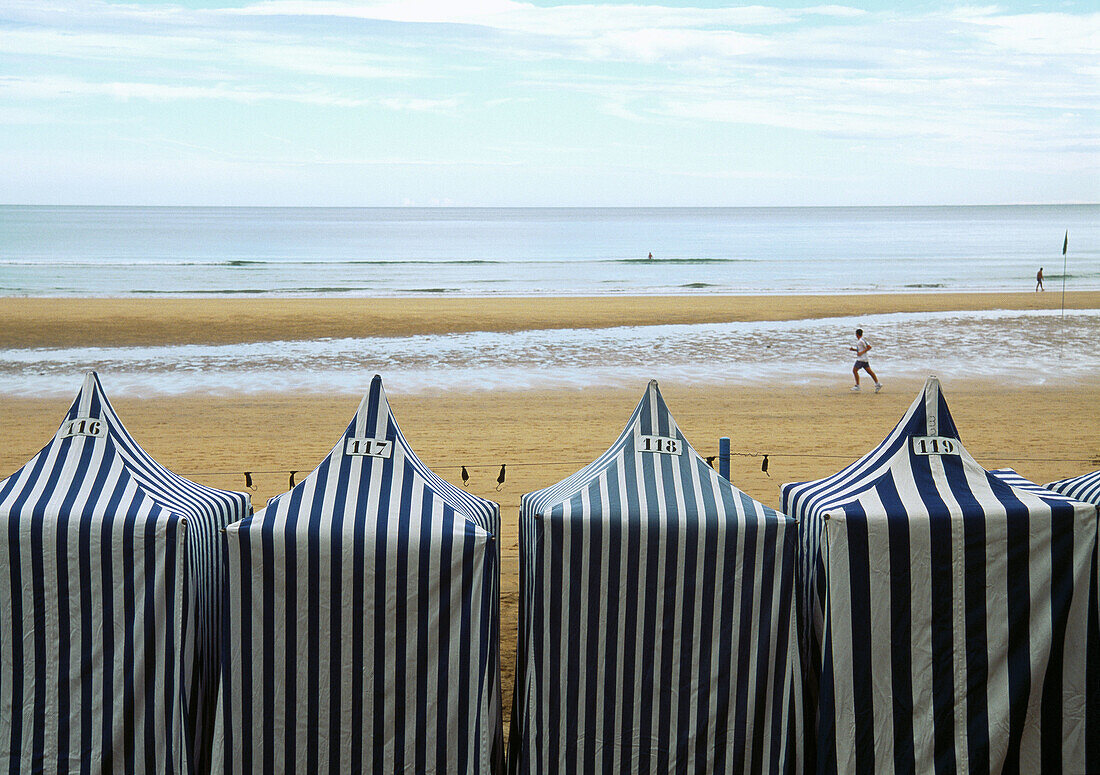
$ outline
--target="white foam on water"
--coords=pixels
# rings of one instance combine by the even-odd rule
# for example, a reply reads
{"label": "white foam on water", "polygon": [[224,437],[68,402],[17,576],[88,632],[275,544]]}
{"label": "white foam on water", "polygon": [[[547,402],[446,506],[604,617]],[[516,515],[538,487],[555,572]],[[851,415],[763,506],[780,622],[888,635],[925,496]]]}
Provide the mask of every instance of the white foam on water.
{"label": "white foam on water", "polygon": [[244,394],[266,392],[363,393],[373,373],[381,373],[394,393],[634,386],[653,377],[670,384],[719,384],[742,385],[831,383],[851,380],[853,329],[861,326],[872,343],[871,364],[883,381],[936,374],[944,378],[1002,378],[1025,386],[1100,378],[1100,310],[1075,310],[1062,316],[1058,311],[1012,311],[903,313],[850,318],[521,331],[246,343],[242,344],[12,349],[0,352],[0,394],[15,396],[69,395],[77,388],[83,371],[94,369],[101,373],[112,395]]}

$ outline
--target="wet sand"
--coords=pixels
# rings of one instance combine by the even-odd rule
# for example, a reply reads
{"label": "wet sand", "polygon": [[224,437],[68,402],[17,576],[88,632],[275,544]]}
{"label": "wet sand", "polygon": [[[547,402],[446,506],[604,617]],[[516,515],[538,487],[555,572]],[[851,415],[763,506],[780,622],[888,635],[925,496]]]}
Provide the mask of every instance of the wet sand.
{"label": "wet sand", "polygon": [[[498,332],[554,328],[601,328],[632,325],[712,323],[761,320],[788,320],[911,312],[1002,309],[1060,309],[1060,292],[1037,293],[959,293],[775,296],[723,296],[467,298],[229,299],[172,298],[152,300],[136,299],[0,298],[0,348],[185,344],[207,344],[490,331]],[[1065,309],[1100,309],[1100,291],[1066,292]]]}

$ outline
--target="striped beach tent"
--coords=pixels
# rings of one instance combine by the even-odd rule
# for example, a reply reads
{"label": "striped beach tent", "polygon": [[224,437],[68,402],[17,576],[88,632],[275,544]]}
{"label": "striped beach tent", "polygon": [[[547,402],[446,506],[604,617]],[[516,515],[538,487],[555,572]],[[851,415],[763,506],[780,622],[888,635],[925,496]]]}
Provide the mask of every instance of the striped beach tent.
{"label": "striped beach tent", "polygon": [[225,546],[228,576],[224,609],[226,620],[216,753],[218,773],[499,773],[503,768],[499,649],[499,507],[444,482],[417,458],[393,418],[380,378],[375,376],[354,417],[328,456],[295,488],[270,500],[265,509],[227,528]]}
{"label": "striped beach tent", "polygon": [[96,373],[90,373],[52,441],[0,485],[0,595],[0,741],[6,772],[81,772],[188,773],[208,771],[220,638],[220,529],[251,511],[247,494],[212,489],[184,479],[155,462],[127,432],[106,397]]}
{"label": "striped beach tent", "polygon": [[1100,470],[1074,477],[1053,482],[1046,485],[1047,488],[1076,499],[1081,500],[1100,506]]}
{"label": "striped beach tent", "polygon": [[520,614],[508,764],[510,773],[789,773],[798,771],[801,691],[794,595],[797,529],[794,522],[743,494],[704,462],[682,435],[653,380],[617,441],[598,459],[552,487],[522,496],[520,519]]}
{"label": "striped beach tent", "polygon": [[1097,512],[1089,505],[1043,490],[1011,472],[988,473],[964,449],[936,378],[932,377],[895,428],[876,449],[829,478],[782,486],[782,508],[800,521],[799,589],[809,731],[808,770],[820,772],[1086,772],[1100,762],[1098,714],[1100,649],[1093,596],[1096,585]]}

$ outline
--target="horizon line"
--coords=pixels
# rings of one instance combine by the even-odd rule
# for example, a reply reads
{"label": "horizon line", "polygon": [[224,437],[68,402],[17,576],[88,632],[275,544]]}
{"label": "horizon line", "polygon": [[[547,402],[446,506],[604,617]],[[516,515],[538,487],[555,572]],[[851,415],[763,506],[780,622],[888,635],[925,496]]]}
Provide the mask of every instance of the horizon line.
{"label": "horizon line", "polygon": [[1100,201],[1070,201],[1066,202],[1000,202],[957,204],[944,203],[936,204],[840,204],[762,205],[572,205],[568,204],[548,205],[475,205],[441,204],[375,205],[316,205],[208,204],[181,203],[177,204],[67,203],[22,203],[0,202],[2,208],[90,208],[145,209],[255,209],[276,210],[280,209],[385,210],[619,210],[727,210],[792,209],[895,209],[945,208],[1044,207],[1079,207],[1100,206]]}

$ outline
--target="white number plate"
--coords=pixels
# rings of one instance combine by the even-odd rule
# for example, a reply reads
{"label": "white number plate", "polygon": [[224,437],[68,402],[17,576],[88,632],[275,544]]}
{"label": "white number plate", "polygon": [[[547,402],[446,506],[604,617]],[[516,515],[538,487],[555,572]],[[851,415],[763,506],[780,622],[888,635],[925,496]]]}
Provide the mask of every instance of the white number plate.
{"label": "white number plate", "polygon": [[366,438],[348,438],[346,446],[346,454],[356,456],[368,456],[382,458],[390,458],[392,450],[392,442],[386,439]]}
{"label": "white number plate", "polygon": [[913,453],[919,455],[959,455],[959,443],[956,439],[934,436],[928,436],[924,437],[912,437]]}
{"label": "white number plate", "polygon": [[644,452],[680,455],[682,451],[682,446],[678,438],[643,435],[638,436],[638,450]]}
{"label": "white number plate", "polygon": [[77,418],[67,422],[62,429],[61,438],[66,438],[78,436],[87,436],[101,438],[106,436],[106,426],[100,419],[88,418]]}

